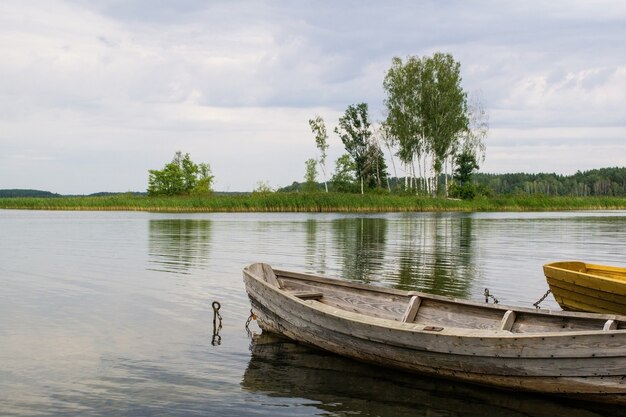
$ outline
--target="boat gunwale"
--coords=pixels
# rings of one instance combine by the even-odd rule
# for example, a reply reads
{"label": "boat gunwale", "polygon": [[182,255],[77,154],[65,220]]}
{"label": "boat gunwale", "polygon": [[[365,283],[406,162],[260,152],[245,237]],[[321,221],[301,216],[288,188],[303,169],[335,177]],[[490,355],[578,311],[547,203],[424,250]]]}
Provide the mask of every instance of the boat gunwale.
{"label": "boat gunwale", "polygon": [[[547,270],[559,271],[600,280],[622,285],[626,285],[626,268],[616,267],[597,264],[592,264],[579,261],[557,261],[559,262],[554,262],[543,265],[544,273]],[[624,274],[625,279],[617,279],[609,276],[605,276],[579,271],[558,266],[557,265],[567,264],[568,263],[577,263],[585,265],[586,269],[606,270],[608,271],[622,273]],[[547,278],[559,280],[563,280],[562,278],[548,277]],[[576,283],[577,285],[581,284]]]}

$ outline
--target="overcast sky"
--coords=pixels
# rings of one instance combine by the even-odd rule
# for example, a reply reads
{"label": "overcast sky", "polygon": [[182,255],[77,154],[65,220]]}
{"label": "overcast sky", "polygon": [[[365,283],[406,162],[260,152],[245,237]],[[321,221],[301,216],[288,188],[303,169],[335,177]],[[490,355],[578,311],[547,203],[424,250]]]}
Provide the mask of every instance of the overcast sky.
{"label": "overcast sky", "polygon": [[[465,91],[481,94],[489,116],[490,129],[482,172],[552,172],[568,174],[596,168],[626,165],[626,1],[381,1],[83,0],[53,1],[1,0],[0,9],[0,188],[34,188],[66,194],[86,194],[101,191],[145,191],[149,169],[161,169],[178,150],[189,153],[195,162],[209,162],[216,177],[215,188],[222,191],[251,191],[260,180],[276,188],[304,178],[304,161],[318,154],[307,120],[317,114],[325,118],[330,133],[348,104],[368,102],[372,120],[382,120],[384,108],[383,78],[394,56],[429,55],[436,51],[451,53],[460,63]],[[341,141],[331,132],[328,169],[332,171],[335,159],[343,152]]]}

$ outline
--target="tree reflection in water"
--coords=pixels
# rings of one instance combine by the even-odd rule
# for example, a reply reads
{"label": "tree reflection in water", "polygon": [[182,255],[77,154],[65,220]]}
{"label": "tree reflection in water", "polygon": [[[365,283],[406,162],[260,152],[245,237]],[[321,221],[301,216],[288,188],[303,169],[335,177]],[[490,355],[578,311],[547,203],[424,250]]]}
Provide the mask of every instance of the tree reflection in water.
{"label": "tree reflection in water", "polygon": [[[368,283],[374,282],[401,289],[416,290],[466,299],[470,293],[472,283],[477,277],[477,269],[474,264],[475,260],[471,217],[464,215],[436,214],[412,214],[395,218],[366,216],[337,218],[329,223],[309,219],[306,224],[307,267],[316,272],[340,276],[345,279]],[[325,238],[328,231],[332,234],[330,239]]]}
{"label": "tree reflection in water", "polygon": [[208,266],[208,258],[211,247],[211,228],[212,224],[211,220],[188,219],[150,219],[149,224],[149,260],[153,270],[183,274],[189,273],[190,268],[200,269]]}

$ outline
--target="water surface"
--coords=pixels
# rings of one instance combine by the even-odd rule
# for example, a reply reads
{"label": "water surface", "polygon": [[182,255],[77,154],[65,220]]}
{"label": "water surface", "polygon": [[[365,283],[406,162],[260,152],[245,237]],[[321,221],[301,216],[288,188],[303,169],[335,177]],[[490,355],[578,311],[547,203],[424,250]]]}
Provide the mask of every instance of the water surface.
{"label": "water surface", "polygon": [[[213,415],[218,416],[384,416],[562,415],[579,416],[616,415],[619,411],[556,399],[508,393],[388,371],[319,352],[265,335],[250,337],[244,326],[250,309],[241,278],[242,267],[260,260],[284,269],[294,269],[395,288],[412,289],[484,302],[483,292],[486,287],[504,304],[530,306],[548,289],[540,266],[549,261],[574,259],[626,267],[626,212],[496,213],[455,214],[429,213],[359,215],[321,214],[167,214],[116,212],[49,212],[0,210],[0,414],[9,416],[114,415],[143,416]],[[223,325],[218,338],[214,338],[212,301],[220,301]],[[559,309],[551,296],[542,303],[543,308]],[[252,333],[261,333],[252,323]]]}

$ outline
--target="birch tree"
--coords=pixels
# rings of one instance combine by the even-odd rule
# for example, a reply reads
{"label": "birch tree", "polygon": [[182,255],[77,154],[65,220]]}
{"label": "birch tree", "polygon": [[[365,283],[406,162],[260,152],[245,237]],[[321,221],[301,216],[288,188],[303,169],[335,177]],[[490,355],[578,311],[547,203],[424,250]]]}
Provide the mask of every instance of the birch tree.
{"label": "birch tree", "polygon": [[469,95],[468,104],[468,117],[469,125],[467,130],[462,137],[462,143],[460,143],[458,152],[464,152],[471,153],[475,158],[478,164],[484,162],[486,150],[486,147],[484,142],[488,134],[489,128],[489,116],[485,109],[482,94],[479,92],[474,92]]}
{"label": "birch tree", "polygon": [[363,176],[366,181],[367,188],[383,188],[388,176],[387,171],[387,166],[385,161],[384,154],[376,137],[376,135],[372,134],[369,139],[366,151],[364,169],[364,174]]}
{"label": "birch tree", "polygon": [[437,181],[447,159],[454,156],[454,145],[461,135],[468,131],[468,118],[467,95],[461,86],[460,63],[456,62],[450,54],[435,53],[431,58],[425,59],[422,76],[424,90],[422,94],[423,131],[432,152],[432,164],[434,184],[434,193],[438,188]]}
{"label": "birch tree", "polygon": [[328,192],[327,178],[326,173],[326,161],[328,145],[328,137],[326,127],[324,121],[321,116],[317,115],[314,119],[309,119],[309,124],[313,133],[315,136],[316,145],[320,153],[320,157],[318,159],[318,163],[322,171],[324,179],[325,191]]}
{"label": "birch tree", "polygon": [[398,144],[397,156],[405,167],[405,188],[408,184],[406,180],[410,174],[415,158],[419,158],[423,153],[424,149],[422,117],[420,108],[421,104],[422,80],[421,75],[423,63],[419,58],[411,56],[404,62],[398,57],[392,58],[392,66],[388,71],[383,82],[383,86],[387,93],[387,98],[385,102],[388,114],[385,123],[392,141]]}
{"label": "birch tree", "polygon": [[[394,137],[390,134],[389,130],[389,126],[384,122],[379,124],[379,126],[375,133],[375,136],[380,139],[387,149],[389,154],[389,158],[392,164],[393,172],[395,178],[398,178],[395,162],[394,155],[394,151],[392,150],[395,146],[395,141]],[[391,192],[391,186],[389,181],[389,177],[387,177],[387,183],[388,191]]]}
{"label": "birch tree", "polygon": [[[393,58],[391,67],[386,74],[383,85],[387,93],[386,105],[388,114],[385,122],[389,127],[389,131],[398,143],[398,157],[405,165],[407,174],[412,171],[415,178],[414,166],[416,162],[426,191],[436,193],[438,187],[437,180],[447,161],[454,157],[459,139],[468,129],[467,95],[461,87],[460,64],[449,54],[436,53],[431,57],[422,57],[410,56],[404,62],[398,57]],[[429,179],[428,170],[432,173]]]}

